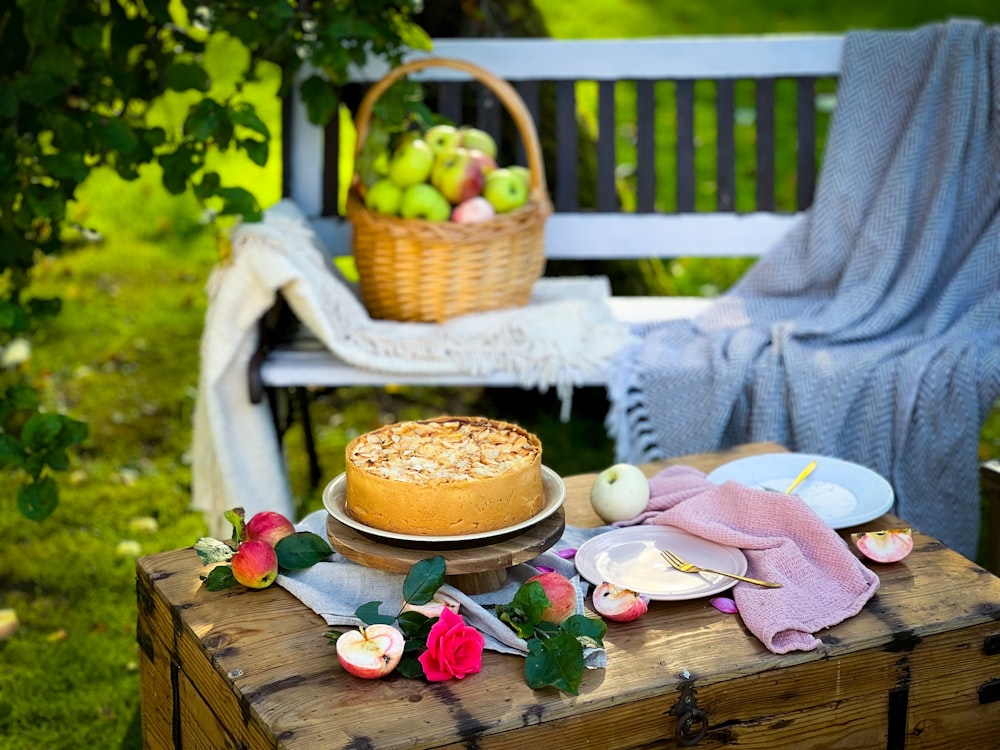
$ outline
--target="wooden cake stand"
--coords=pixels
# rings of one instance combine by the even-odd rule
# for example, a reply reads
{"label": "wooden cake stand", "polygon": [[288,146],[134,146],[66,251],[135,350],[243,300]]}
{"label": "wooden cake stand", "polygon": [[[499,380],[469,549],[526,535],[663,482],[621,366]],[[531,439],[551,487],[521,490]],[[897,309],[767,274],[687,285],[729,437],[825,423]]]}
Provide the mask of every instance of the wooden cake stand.
{"label": "wooden cake stand", "polygon": [[331,515],[327,520],[327,534],[335,550],[353,562],[387,572],[407,573],[413,564],[425,558],[442,555],[446,562],[446,582],[470,595],[486,593],[500,588],[507,580],[509,568],[533,558],[552,547],[562,535],[565,528],[565,511],[561,506],[554,513],[530,527],[507,536],[492,537],[476,542],[465,542],[463,547],[445,542],[414,543],[368,535],[341,522]]}

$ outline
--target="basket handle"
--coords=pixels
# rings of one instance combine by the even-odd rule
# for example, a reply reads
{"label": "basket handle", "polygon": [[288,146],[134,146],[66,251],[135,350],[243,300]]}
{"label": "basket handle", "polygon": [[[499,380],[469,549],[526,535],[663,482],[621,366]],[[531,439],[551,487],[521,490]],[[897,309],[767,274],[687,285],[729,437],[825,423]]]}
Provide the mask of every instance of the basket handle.
{"label": "basket handle", "polygon": [[531,198],[548,200],[548,196],[540,145],[535,124],[523,100],[514,88],[505,80],[496,76],[478,65],[462,60],[438,57],[428,57],[409,61],[394,68],[368,89],[359,106],[355,124],[357,135],[355,157],[360,153],[366,138],[374,104],[390,86],[405,75],[430,67],[440,67],[451,68],[467,73],[484,85],[499,99],[513,119],[524,145],[531,178]]}

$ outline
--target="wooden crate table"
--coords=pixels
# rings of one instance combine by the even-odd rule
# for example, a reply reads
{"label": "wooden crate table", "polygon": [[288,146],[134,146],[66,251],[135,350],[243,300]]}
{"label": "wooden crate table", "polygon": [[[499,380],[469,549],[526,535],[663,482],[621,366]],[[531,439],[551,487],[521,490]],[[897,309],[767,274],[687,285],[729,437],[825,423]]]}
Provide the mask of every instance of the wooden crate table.
{"label": "wooden crate table", "polygon": [[[706,729],[697,747],[786,748],[924,748],[966,750],[1000,747],[1000,580],[931,538],[916,532],[914,552],[899,564],[876,566],[882,588],[859,615],[821,633],[821,649],[775,656],[744,628],[738,616],[721,614],[705,600],[653,602],[646,616],[632,623],[608,623],[608,669],[586,671],[578,697],[526,687],[521,657],[485,652],[482,672],[460,681],[429,683],[394,677],[369,682],[350,676],[340,668],[323,620],[282,589],[206,591],[198,578],[204,569],[192,547],[149,556],[138,560],[138,638],[141,654],[142,721],[145,746],[151,749],[285,748],[289,750],[413,748],[607,748],[678,747],[678,706],[695,706]],[[567,478],[567,523],[584,526],[596,522],[589,505],[590,475]],[[706,470],[741,455],[780,450],[776,445],[757,444],[722,453],[686,457],[676,460]]]}

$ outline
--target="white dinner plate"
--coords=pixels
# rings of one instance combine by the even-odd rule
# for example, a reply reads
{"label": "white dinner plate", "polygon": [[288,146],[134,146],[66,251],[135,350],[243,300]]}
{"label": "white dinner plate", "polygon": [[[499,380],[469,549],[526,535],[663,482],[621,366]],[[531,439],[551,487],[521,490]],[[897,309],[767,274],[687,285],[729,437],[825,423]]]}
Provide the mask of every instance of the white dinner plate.
{"label": "white dinner plate", "polygon": [[323,493],[323,503],[328,512],[338,521],[366,535],[401,541],[425,543],[455,543],[489,539],[494,537],[505,536],[530,527],[550,516],[564,503],[566,491],[564,483],[557,473],[545,466],[541,466],[544,500],[544,506],[536,515],[520,523],[501,529],[470,534],[432,536],[434,535],[411,535],[378,529],[358,521],[349,514],[346,508],[346,474],[340,474],[328,484]]}
{"label": "white dinner plate", "polygon": [[640,525],[615,529],[590,539],[579,548],[575,557],[576,568],[582,576],[596,586],[605,581],[633,590],[654,600],[686,600],[712,595],[731,588],[737,582],[727,577],[711,573],[682,573],[672,568],[661,556],[660,550],[668,549],[689,562],[742,576],[747,571],[747,561],[741,549],[721,545],[693,535],[676,527],[653,525]]}
{"label": "white dinner plate", "polygon": [[890,510],[894,501],[893,489],[884,477],[864,466],[836,458],[800,453],[777,453],[745,457],[720,466],[708,475],[708,479],[719,484],[731,480],[759,489],[768,489],[783,492],[812,459],[817,461],[817,469],[793,491],[800,497],[833,529],[842,529],[871,521]]}

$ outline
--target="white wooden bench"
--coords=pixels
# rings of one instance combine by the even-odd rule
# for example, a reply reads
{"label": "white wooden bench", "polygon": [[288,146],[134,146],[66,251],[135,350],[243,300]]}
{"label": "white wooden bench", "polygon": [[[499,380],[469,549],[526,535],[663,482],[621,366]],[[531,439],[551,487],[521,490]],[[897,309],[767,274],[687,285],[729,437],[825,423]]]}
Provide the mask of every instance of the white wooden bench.
{"label": "white wooden bench", "polygon": [[[543,142],[550,136],[558,146],[546,156],[546,173],[555,209],[546,227],[546,255],[549,260],[601,261],[646,258],[761,256],[788,230],[812,199],[816,169],[816,81],[836,77],[843,38],[839,35],[776,35],[770,36],[568,41],[545,39],[436,39],[433,55],[469,60],[510,81],[518,89],[537,125]],[[350,367],[304,336],[288,338],[287,318],[275,311],[262,326],[261,347],[250,368],[251,398],[257,403],[268,393],[277,416],[280,392],[309,387],[400,384],[464,386],[516,386],[512,373],[497,372],[485,377],[402,377]],[[307,215],[332,256],[350,254],[350,226],[337,215],[336,122],[324,130],[310,124],[301,101],[291,99],[285,108],[285,192]],[[489,92],[457,71],[431,67],[416,77],[423,82],[439,81],[436,110],[458,122],[469,122],[469,112],[462,112],[462,86],[478,89],[474,123],[495,135],[508,151],[507,161],[524,161],[520,143],[504,144],[502,110]],[[696,88],[704,85],[714,89],[715,144],[711,144],[716,186],[713,204],[705,211],[696,178],[696,158],[700,158],[695,132]],[[580,82],[597,89],[595,198],[586,206],[581,198],[578,149],[585,136],[580,136],[577,109]],[[689,317],[709,303],[704,297],[614,297],[611,302],[616,317],[629,322]],[[616,86],[634,86],[635,112],[628,118],[635,146],[634,210],[623,210],[616,187],[622,114],[616,124]],[[792,152],[797,182],[792,206],[775,202],[776,162],[782,149]],[[657,193],[656,163],[667,148],[676,148],[675,188],[668,197]],[[752,170],[756,188],[748,209],[738,208],[735,170]],[[790,84],[797,118],[791,123],[776,120],[776,89]],[[752,165],[736,164],[736,133],[742,128],[749,129],[755,142]],[[737,107],[736,85],[753,86],[751,107]],[[356,74],[360,84],[384,76],[385,67],[372,66]],[[555,111],[542,110],[543,91],[554,91]],[[587,386],[604,384],[604,373],[593,372],[583,380]],[[673,126],[663,125],[665,109]]]}

